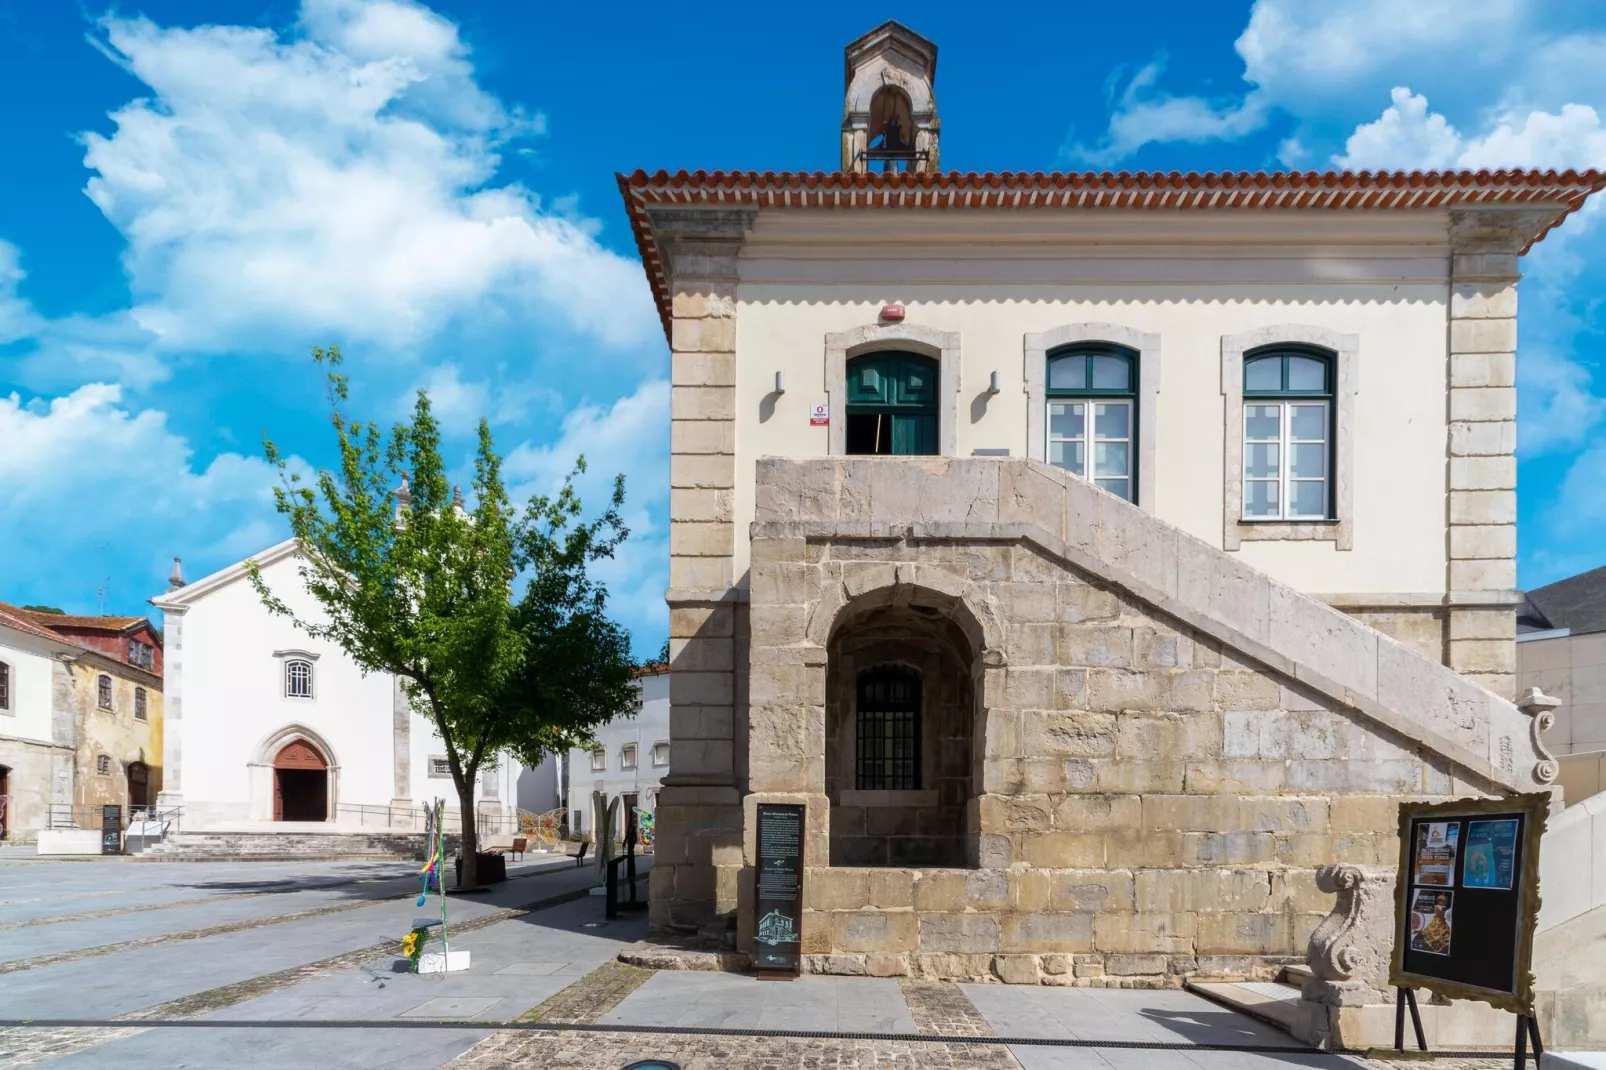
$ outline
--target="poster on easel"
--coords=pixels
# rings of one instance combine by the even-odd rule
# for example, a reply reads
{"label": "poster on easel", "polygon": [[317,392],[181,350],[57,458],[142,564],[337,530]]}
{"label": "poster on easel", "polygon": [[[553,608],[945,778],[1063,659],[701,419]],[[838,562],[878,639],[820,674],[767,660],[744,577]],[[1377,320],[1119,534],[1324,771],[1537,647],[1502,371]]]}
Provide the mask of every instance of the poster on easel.
{"label": "poster on easel", "polygon": [[1534,1012],[1533,944],[1539,904],[1539,845],[1549,813],[1551,793],[1539,792],[1502,799],[1471,799],[1442,803],[1404,803],[1399,810],[1400,855],[1396,897],[1396,923],[1389,984],[1397,988],[1427,990],[1447,998],[1478,1000],[1530,1019]]}

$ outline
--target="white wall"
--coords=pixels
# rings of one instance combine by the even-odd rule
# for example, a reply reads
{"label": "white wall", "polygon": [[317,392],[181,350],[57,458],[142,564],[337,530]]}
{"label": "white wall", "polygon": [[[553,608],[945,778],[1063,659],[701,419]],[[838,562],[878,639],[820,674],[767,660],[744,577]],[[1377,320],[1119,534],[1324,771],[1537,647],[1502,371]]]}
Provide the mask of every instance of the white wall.
{"label": "white wall", "polygon": [[[647,810],[655,810],[657,792],[669,770],[667,765],[653,766],[653,744],[669,742],[669,673],[636,677],[636,684],[642,694],[642,708],[632,717],[618,718],[598,728],[594,733],[606,757],[607,768],[601,772],[592,771],[590,750],[575,750],[570,752],[569,815],[571,827],[591,833],[591,801],[593,792],[602,791],[610,799],[633,793],[638,795],[638,805]],[[620,768],[622,751],[628,743],[637,746],[637,766],[633,771]]]}
{"label": "white wall", "polygon": [[[271,773],[252,772],[252,763],[274,756],[262,752],[264,741],[288,727],[301,725],[327,744],[326,758],[336,775],[335,804],[388,807],[395,796],[394,684],[388,673],[365,674],[333,643],[310,638],[287,619],[269,614],[249,582],[242,577],[201,594],[183,616],[182,716],[167,729],[182,732],[182,788],[187,829],[271,822]],[[429,777],[428,757],[446,752],[427,717],[409,714],[408,782],[414,806],[441,796],[452,811],[459,808],[451,780]],[[287,557],[262,568],[268,586],[304,620],[322,619],[317,604],[301,583],[294,557]],[[306,700],[284,695],[282,649],[314,653],[314,697]],[[501,801],[513,799],[520,767],[506,759],[495,772]],[[482,775],[477,793],[483,798],[487,773]],[[263,799],[264,776],[268,790],[266,806]]]}
{"label": "white wall", "polygon": [[11,671],[11,695],[10,710],[0,711],[0,733],[42,743],[52,743],[52,673],[53,657],[34,648],[27,638],[0,626],[0,660],[9,664]]}
{"label": "white wall", "polygon": [[[755,462],[760,455],[815,456],[828,453],[828,428],[809,426],[809,407],[824,400],[824,335],[875,323],[884,302],[904,303],[907,322],[962,336],[956,453],[967,457],[976,448],[1008,448],[1015,457],[1027,454],[1022,334],[1079,322],[1105,322],[1160,335],[1162,357],[1156,426],[1141,430],[1157,443],[1156,515],[1221,546],[1226,472],[1223,427],[1221,337],[1281,324],[1312,325],[1359,336],[1359,388],[1354,446],[1354,549],[1339,552],[1331,542],[1245,542],[1244,559],[1302,590],[1323,593],[1440,593],[1446,585],[1445,527],[1448,256],[1444,218],[1432,213],[1347,213],[1343,218],[1280,220],[1218,212],[1143,215],[1144,229],[1118,219],[1058,219],[1034,213],[907,213],[891,219],[872,212],[762,212],[741,257],[737,324],[736,531],[744,532],[753,512]],[[747,541],[738,537],[735,575],[747,570]],[[786,374],[787,392],[772,395],[777,370]],[[1001,393],[985,394],[993,371],[1001,377]],[[842,398],[832,398],[832,419],[842,420]]]}

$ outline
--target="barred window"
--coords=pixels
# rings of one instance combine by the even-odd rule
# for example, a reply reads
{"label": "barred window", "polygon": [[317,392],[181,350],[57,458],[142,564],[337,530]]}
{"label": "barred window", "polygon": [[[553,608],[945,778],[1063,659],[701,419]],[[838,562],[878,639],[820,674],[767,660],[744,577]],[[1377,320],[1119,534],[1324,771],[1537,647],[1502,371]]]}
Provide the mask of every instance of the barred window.
{"label": "barred window", "polygon": [[109,775],[111,771],[111,758],[105,754],[97,756],[96,769],[98,775]]}
{"label": "barred window", "polygon": [[887,666],[869,670],[860,676],[857,685],[857,714],[856,787],[862,790],[905,790],[921,788],[921,729],[922,683],[918,672],[903,667]]}

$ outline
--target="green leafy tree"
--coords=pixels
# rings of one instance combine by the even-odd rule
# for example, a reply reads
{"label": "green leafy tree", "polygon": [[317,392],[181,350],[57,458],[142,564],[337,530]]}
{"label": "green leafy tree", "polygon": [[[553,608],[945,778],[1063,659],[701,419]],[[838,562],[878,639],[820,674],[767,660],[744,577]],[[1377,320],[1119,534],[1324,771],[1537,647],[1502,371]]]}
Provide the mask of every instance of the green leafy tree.
{"label": "green leafy tree", "polygon": [[[612,554],[628,534],[621,521],[624,481],[616,478],[609,510],[586,523],[571,475],[556,498],[533,497],[521,518],[510,503],[488,425],[480,420],[470,509],[449,482],[441,456],[440,430],[425,392],[418,393],[411,421],[384,433],[378,424],[347,419],[348,384],[337,347],[313,349],[314,359],[326,369],[331,423],[338,442],[339,471],[320,470],[309,481],[288,466],[271,440],[264,443],[267,458],[281,473],[274,501],[298,542],[299,575],[322,609],[320,620],[303,619],[269,588],[254,561],[246,569],[263,604],[310,635],[336,643],[366,671],[394,674],[415,710],[430,719],[443,742],[463,821],[463,887],[478,884],[475,779],[501,753],[535,764],[545,751],[590,742],[592,727],[629,709],[628,636],[606,617],[606,589],[588,576],[587,565]],[[522,599],[510,597],[521,572],[527,577]]]}

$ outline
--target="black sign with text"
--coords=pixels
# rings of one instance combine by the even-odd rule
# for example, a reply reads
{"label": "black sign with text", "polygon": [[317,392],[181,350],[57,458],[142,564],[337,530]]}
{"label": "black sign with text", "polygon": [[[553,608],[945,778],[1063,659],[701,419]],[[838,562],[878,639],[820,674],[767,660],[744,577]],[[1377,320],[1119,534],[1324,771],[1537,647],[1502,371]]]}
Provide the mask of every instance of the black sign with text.
{"label": "black sign with text", "polygon": [[104,805],[102,809],[102,853],[109,855],[122,854],[122,818],[121,807],[116,805]]}
{"label": "black sign with text", "polygon": [[805,824],[805,806],[791,804],[757,804],[755,885],[756,919],[753,965],[755,969],[799,973],[800,967],[803,896],[803,844]]}
{"label": "black sign with text", "polygon": [[1531,949],[1537,911],[1537,833],[1542,831],[1548,794],[1514,799],[1469,801],[1461,804],[1403,805],[1400,824],[1402,840],[1393,982],[1403,987],[1426,987],[1449,997],[1481,999],[1520,1014],[1532,1014]]}

